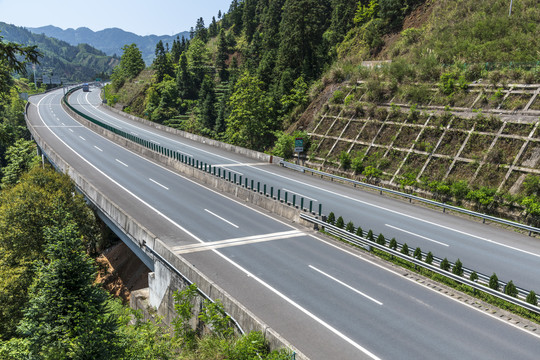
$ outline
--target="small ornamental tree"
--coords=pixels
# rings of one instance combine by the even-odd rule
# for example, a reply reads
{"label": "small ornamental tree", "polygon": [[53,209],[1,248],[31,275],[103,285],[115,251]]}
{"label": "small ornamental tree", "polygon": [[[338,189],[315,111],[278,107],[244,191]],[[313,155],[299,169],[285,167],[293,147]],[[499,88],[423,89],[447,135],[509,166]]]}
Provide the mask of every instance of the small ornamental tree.
{"label": "small ornamental tree", "polygon": [[381,232],[381,235],[380,233],[377,239],[377,244],[381,245],[385,245],[386,241],[384,236]]}
{"label": "small ornamental tree", "polygon": [[452,273],[459,276],[462,276],[463,274],[462,261],[461,263],[460,259],[456,259],[458,260],[455,263],[453,268],[452,269]]}
{"label": "small ornamental tree", "polygon": [[478,274],[474,271],[473,271],[470,276],[469,279],[472,281],[477,281],[478,279]]}
{"label": "small ornamental tree", "polygon": [[349,221],[346,226],[346,230],[349,232],[354,233],[354,223],[353,225],[352,221]]}
{"label": "small ornamental tree", "polygon": [[422,260],[422,253],[420,247],[417,247],[415,250],[413,255],[415,259]]}
{"label": "small ornamental tree", "polygon": [[538,303],[536,295],[534,291],[530,291],[526,298],[526,302],[536,306],[538,305]]}
{"label": "small ornamental tree", "polygon": [[397,242],[395,238],[393,238],[390,240],[389,247],[390,248],[394,250],[398,249],[397,248]]}
{"label": "small ornamental tree", "polygon": [[342,229],[343,229],[345,224],[344,225],[344,221],[342,217],[343,216],[339,216],[336,222],[336,226]]}
{"label": "small ornamental tree", "polygon": [[335,222],[335,214],[332,212],[330,212],[327,218],[327,223],[332,224],[332,226]]}
{"label": "small ornamental tree", "polygon": [[374,241],[374,237],[373,232],[371,229],[368,231],[367,238],[368,240],[373,241]]}
{"label": "small ornamental tree", "polygon": [[449,271],[450,269],[450,264],[446,257],[441,261],[440,266],[440,267],[442,270]]}
{"label": "small ornamental tree", "polygon": [[406,255],[409,256],[409,252],[408,245],[405,243],[404,243],[401,250],[401,253]]}
{"label": "small ornamental tree", "polygon": [[504,289],[504,293],[508,295],[513,297],[517,297],[518,293],[518,291],[512,280],[510,280],[506,285]]}
{"label": "small ornamental tree", "polygon": [[428,252],[426,256],[425,262],[428,264],[432,264],[433,260],[433,254],[430,252]]}
{"label": "small ornamental tree", "polygon": [[494,272],[493,274],[489,280],[489,287],[494,290],[499,290],[499,283],[497,275]]}
{"label": "small ornamental tree", "polygon": [[361,227],[359,226],[356,230],[356,235],[362,237],[363,237],[363,231]]}

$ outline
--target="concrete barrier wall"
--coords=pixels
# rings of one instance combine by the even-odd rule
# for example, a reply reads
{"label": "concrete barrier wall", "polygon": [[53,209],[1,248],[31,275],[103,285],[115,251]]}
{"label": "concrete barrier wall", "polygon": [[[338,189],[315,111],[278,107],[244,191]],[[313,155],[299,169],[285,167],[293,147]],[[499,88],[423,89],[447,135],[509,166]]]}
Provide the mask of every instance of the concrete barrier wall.
{"label": "concrete barrier wall", "polygon": [[243,155],[252,159],[258,160],[262,162],[274,163],[278,164],[282,158],[277,157],[267,154],[226,143],[176,129],[137,117],[110,106],[103,104],[101,105],[116,113],[138,122],[172,134],[181,136],[188,139],[192,140],[231,152]]}
{"label": "concrete barrier wall", "polygon": [[[144,244],[159,254],[213,299],[221,299],[225,310],[239,323],[246,332],[253,331],[261,331],[270,344],[271,349],[288,348],[295,351],[298,359],[308,359],[275,331],[269,327],[246,308],[189,263],[182,257],[172,252],[162,241],[120,208],[67,163],[60,155],[43,140],[27,119],[26,120],[29,130],[37,144],[55,166],[64,173],[70,176],[80,191],[96,206],[132,238],[144,249]],[[156,266],[161,273],[157,272],[154,276],[163,276],[167,270],[172,280],[168,286],[165,295],[157,309],[157,314],[163,317],[169,325],[175,315],[174,306],[173,292],[184,288],[186,284],[183,279],[164,266]],[[196,174],[203,178],[215,178],[210,175],[188,166],[175,161],[174,166],[181,166],[186,172]],[[119,143],[124,142],[126,147],[133,149],[135,144],[107,131],[111,135],[118,138]],[[173,160],[160,154],[150,151],[152,156],[158,156],[162,162],[168,163]],[[141,301],[141,297],[136,297],[132,303],[136,306],[143,306],[147,302]],[[83,119],[91,127],[95,126],[99,129],[103,129]],[[197,298],[198,304],[202,304],[203,298]],[[232,184],[225,182],[223,186]],[[195,316],[194,321],[198,321]]]}
{"label": "concrete barrier wall", "polygon": [[63,108],[75,119],[88,128],[118,144],[170,169],[174,170],[187,177],[194,179],[207,186],[233,196],[241,200],[252,204],[262,208],[272,213],[308,227],[313,225],[300,218],[301,210],[289,204],[275,200],[269,196],[233,183],[181,162],[145,147],[139,144],[129,140],[87,120],[74,112],[66,106]]}

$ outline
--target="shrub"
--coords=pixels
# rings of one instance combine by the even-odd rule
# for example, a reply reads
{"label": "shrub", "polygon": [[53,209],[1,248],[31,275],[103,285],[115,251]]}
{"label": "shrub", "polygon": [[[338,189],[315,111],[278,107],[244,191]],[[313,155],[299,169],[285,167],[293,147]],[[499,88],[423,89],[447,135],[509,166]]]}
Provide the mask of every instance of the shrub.
{"label": "shrub", "polygon": [[442,270],[449,271],[450,267],[450,264],[446,257],[441,261],[440,266],[440,267]]}
{"label": "shrub", "polygon": [[415,259],[422,260],[422,253],[420,247],[417,247],[415,250],[413,255]]}
{"label": "shrub", "polygon": [[433,260],[433,254],[430,252],[428,252],[426,256],[425,261],[428,264],[432,264]]}
{"label": "shrub", "polygon": [[355,174],[360,174],[363,172],[364,168],[363,162],[362,161],[362,157],[358,156],[352,159],[351,167]]}
{"label": "shrub", "polygon": [[489,280],[489,287],[494,290],[499,290],[499,283],[497,275],[494,272],[493,274]]}
{"label": "shrub", "polygon": [[385,245],[386,241],[384,235],[381,233],[380,233],[377,239],[377,244],[381,245]]}
{"label": "shrub", "polygon": [[518,291],[512,280],[510,280],[506,285],[504,289],[504,293],[508,295],[513,297],[517,297],[518,293]]}
{"label": "shrub", "polygon": [[346,226],[346,230],[349,232],[354,233],[354,223],[353,225],[352,221],[349,221]]}
{"label": "shrub", "polygon": [[344,218],[343,220],[342,216],[339,216],[336,222],[336,226],[342,229],[343,229],[345,224],[344,223]]}
{"label": "shrub", "polygon": [[331,103],[336,104],[342,104],[344,101],[345,96],[343,92],[340,90],[336,90],[333,94],[332,98],[330,100]]}
{"label": "shrub", "polygon": [[402,246],[401,253],[405,255],[409,256],[409,251],[407,243],[404,243]]}
{"label": "shrub", "polygon": [[274,147],[273,152],[272,150],[273,155],[284,158],[285,159],[289,159],[293,157],[294,143],[294,138],[292,135],[281,132],[277,134],[277,140]]}
{"label": "shrub", "polygon": [[341,167],[343,170],[347,170],[350,168],[351,164],[351,157],[349,153],[345,151],[342,151],[339,157]]}
{"label": "shrub", "polygon": [[361,227],[359,226],[356,230],[356,235],[362,237],[363,237],[363,231]]}
{"label": "shrub", "polygon": [[537,306],[538,304],[537,298],[535,292],[531,290],[527,296],[526,301],[526,302],[531,304]]}
{"label": "shrub", "polygon": [[469,279],[472,281],[477,281],[478,279],[478,274],[474,271],[473,271],[470,276]]}
{"label": "shrub", "polygon": [[345,106],[349,106],[354,100],[354,96],[351,94],[350,94],[346,96],[344,100],[344,104]]}
{"label": "shrub", "polygon": [[332,226],[335,222],[335,214],[332,212],[330,212],[327,218],[327,223],[332,224]]}
{"label": "shrub", "polygon": [[373,241],[374,241],[374,235],[372,230],[370,229],[368,232],[367,236],[366,237],[368,240]]}
{"label": "shrub", "polygon": [[393,238],[390,240],[389,247],[390,248],[394,250],[398,249],[397,248],[397,242],[395,238]]}
{"label": "shrub", "polygon": [[459,276],[462,276],[463,274],[462,261],[461,263],[460,259],[457,259],[457,260],[454,265],[452,269],[452,273]]}

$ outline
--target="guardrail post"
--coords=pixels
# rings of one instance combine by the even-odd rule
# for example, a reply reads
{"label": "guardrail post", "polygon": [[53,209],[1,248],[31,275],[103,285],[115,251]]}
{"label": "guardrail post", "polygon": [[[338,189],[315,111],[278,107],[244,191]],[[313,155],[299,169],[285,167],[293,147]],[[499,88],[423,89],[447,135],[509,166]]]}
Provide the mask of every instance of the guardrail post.
{"label": "guardrail post", "polygon": [[218,168],[218,177],[222,178],[221,177],[221,168]]}
{"label": "guardrail post", "polygon": [[280,201],[281,201],[280,196],[281,189],[278,189],[277,192],[277,200]]}
{"label": "guardrail post", "polygon": [[300,201],[300,209],[303,210],[304,208],[304,198],[302,197]]}
{"label": "guardrail post", "polygon": [[273,187],[270,187],[270,197],[273,198]]}
{"label": "guardrail post", "polygon": [[286,190],[284,193],[285,197],[284,195],[284,200],[285,204],[287,204],[288,194],[288,193]]}
{"label": "guardrail post", "polygon": [[247,190],[248,186],[248,179],[246,176],[245,180],[245,184],[244,186]]}
{"label": "guardrail post", "polygon": [[196,160],[196,167],[199,168],[199,160]]}
{"label": "guardrail post", "polygon": [[253,190],[254,188],[254,181],[252,178],[251,183],[251,187],[249,188]]}
{"label": "guardrail post", "polygon": [[312,213],[313,201],[314,200],[310,200],[309,211],[311,213]]}
{"label": "guardrail post", "polygon": [[237,175],[235,172],[234,177],[234,184],[237,184]]}
{"label": "guardrail post", "polygon": [[322,214],[322,205],[320,202],[319,206],[319,210],[318,213],[320,217]]}
{"label": "guardrail post", "polygon": [[229,171],[228,176],[228,180],[230,183],[231,179],[231,171]]}
{"label": "guardrail post", "polygon": [[257,182],[257,192],[260,193],[260,182]]}
{"label": "guardrail post", "polygon": [[297,195],[293,194],[292,203],[293,207],[297,206],[296,205],[296,196]]}

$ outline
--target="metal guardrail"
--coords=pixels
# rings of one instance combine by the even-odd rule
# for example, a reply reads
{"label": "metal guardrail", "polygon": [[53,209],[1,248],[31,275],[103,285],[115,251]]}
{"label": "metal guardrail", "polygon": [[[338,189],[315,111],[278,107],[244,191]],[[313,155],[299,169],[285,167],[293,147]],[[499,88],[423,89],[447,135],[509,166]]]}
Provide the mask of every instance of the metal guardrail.
{"label": "metal guardrail", "polygon": [[[320,219],[301,213],[300,217],[309,222],[321,227],[330,234],[344,240],[369,250],[374,248],[393,256],[409,262],[415,265],[444,276],[460,283],[470,286],[474,289],[484,292],[538,314],[540,314],[540,307],[490,288],[489,287],[455,274],[449,271],[442,270],[441,268],[418,259],[412,256],[403,254],[399,251],[391,249],[385,245],[378,244],[376,241],[372,241],[331,224],[325,222]],[[485,275],[479,274],[479,280],[489,281],[489,277]],[[528,291],[518,288],[519,295],[523,296],[529,293]],[[464,274],[473,272],[472,270],[463,268]],[[503,289],[506,283],[499,281]],[[441,259],[437,258],[440,266]]]}
{"label": "metal guardrail", "polygon": [[540,228],[535,227],[504,219],[489,215],[480,213],[455,206],[427,199],[417,196],[401,192],[362,182],[331,174],[288,162],[283,160],[279,162],[281,166],[305,173],[308,172],[328,177],[330,178],[379,191],[382,195],[383,192],[399,196],[443,208],[443,211],[448,210],[454,211],[476,217],[482,218],[484,223],[487,220],[507,225],[528,231],[530,236],[533,232],[540,233]]}

